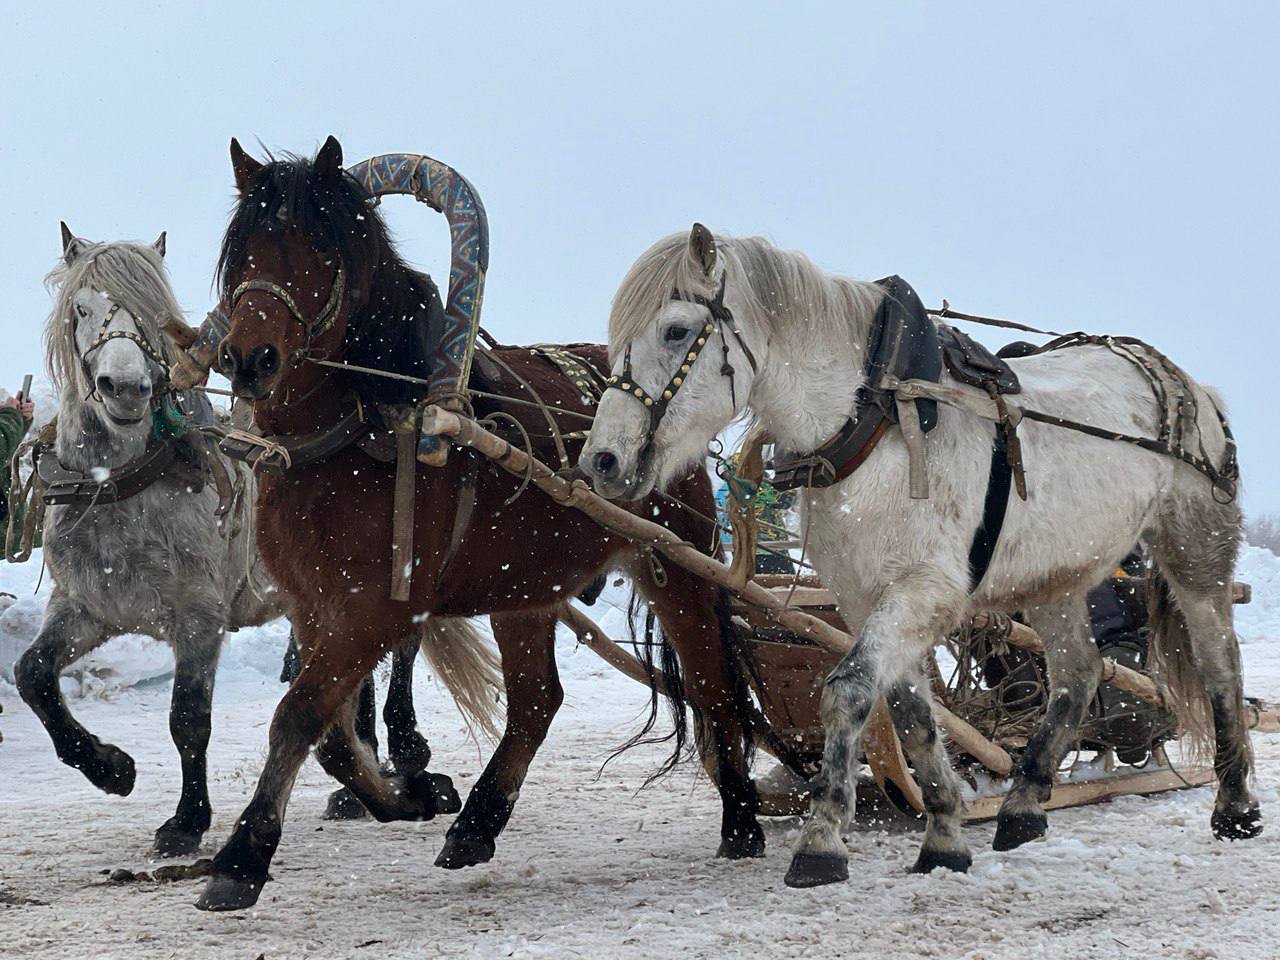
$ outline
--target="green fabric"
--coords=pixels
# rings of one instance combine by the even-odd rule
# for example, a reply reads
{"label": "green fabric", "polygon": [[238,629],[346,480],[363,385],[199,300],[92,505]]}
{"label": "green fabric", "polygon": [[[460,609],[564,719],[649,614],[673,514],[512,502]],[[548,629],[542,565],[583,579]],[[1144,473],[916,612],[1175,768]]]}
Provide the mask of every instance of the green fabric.
{"label": "green fabric", "polygon": [[[12,455],[25,437],[30,425],[22,416],[18,409],[4,406],[0,411],[0,517],[4,517],[0,530],[7,529],[9,513],[9,502],[11,473],[10,466]],[[19,535],[25,511],[25,504],[18,504],[15,511],[16,515],[14,522],[15,536]],[[37,531],[35,545],[40,545],[41,540],[40,531]]]}

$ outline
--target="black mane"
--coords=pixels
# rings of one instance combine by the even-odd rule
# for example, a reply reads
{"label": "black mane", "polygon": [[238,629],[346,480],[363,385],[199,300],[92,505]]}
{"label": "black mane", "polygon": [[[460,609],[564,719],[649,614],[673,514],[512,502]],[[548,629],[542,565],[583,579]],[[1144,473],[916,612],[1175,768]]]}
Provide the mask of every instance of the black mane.
{"label": "black mane", "polygon": [[[335,254],[347,270],[349,292],[355,313],[349,318],[342,359],[353,364],[426,379],[431,371],[431,350],[444,328],[444,310],[438,290],[429,276],[409,267],[395,250],[387,226],[362,186],[345,172],[337,178],[319,176],[308,159],[287,155],[279,159],[269,157],[237,204],[223,240],[215,278],[225,296],[227,282],[243,269],[249,238],[262,233],[281,235],[286,225],[298,228],[315,250]],[[425,397],[426,387],[371,375],[346,374],[363,399],[375,403],[408,403]]]}

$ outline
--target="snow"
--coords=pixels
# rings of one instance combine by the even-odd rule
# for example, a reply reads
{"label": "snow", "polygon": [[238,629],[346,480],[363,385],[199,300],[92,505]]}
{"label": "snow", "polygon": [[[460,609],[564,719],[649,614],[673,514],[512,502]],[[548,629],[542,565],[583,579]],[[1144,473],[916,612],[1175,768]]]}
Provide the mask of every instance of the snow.
{"label": "snow", "polygon": [[[864,957],[1031,958],[1066,957],[1275,958],[1280,899],[1274,880],[1280,868],[1280,735],[1255,735],[1260,791],[1269,830],[1252,843],[1213,841],[1208,828],[1213,792],[1205,788],[1051,813],[1049,838],[1004,855],[990,851],[991,824],[965,828],[976,859],[969,875],[909,876],[920,834],[898,824],[859,825],[850,838],[852,881],[818,890],[790,891],[781,883],[798,820],[766,820],[769,850],[764,860],[733,864],[715,859],[720,806],[707,779],[689,766],[646,790],[638,789],[663,754],[660,747],[639,747],[599,770],[605,758],[633,729],[647,705],[647,692],[563,635],[558,653],[567,699],[536,761],[493,863],[455,874],[432,866],[449,822],[332,824],[318,818],[332,782],[310,761],[299,778],[270,883],[255,910],[214,916],[193,910],[202,881],[107,883],[106,871],[151,869],[146,852],[154,829],[172,813],[180,781],[167,726],[169,653],[141,637],[113,640],[65,684],[73,711],[91,731],[129,750],[138,762],[138,786],[129,798],[107,797],[56,759],[43,730],[8,685],[13,658],[34,635],[49,585],[35,592],[39,560],[0,569],[0,588],[17,596],[0,615],[0,730],[0,957],[415,957]],[[230,636],[218,680],[210,767],[215,820],[201,855],[210,855],[226,836],[261,767],[287,627],[278,623]],[[1248,546],[1237,575],[1254,586],[1254,603],[1236,609],[1249,694],[1280,698],[1280,558]],[[419,719],[435,750],[431,768],[452,775],[461,792],[470,788],[489,753],[468,740],[459,714],[420,664],[417,681]],[[590,613],[614,636],[625,636],[625,588],[614,586]]]}

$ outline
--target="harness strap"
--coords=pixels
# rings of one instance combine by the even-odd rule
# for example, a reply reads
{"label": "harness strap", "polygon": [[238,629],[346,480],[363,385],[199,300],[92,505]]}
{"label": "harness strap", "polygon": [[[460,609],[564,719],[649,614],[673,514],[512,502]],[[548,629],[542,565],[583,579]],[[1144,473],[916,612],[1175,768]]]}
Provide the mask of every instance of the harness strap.
{"label": "harness strap", "polygon": [[308,465],[331,456],[361,440],[365,425],[364,409],[357,403],[332,426],[301,436],[279,436],[267,437],[248,431],[216,427],[204,428],[218,438],[220,449],[229,457],[246,463],[255,470],[282,476],[290,469]]}
{"label": "harness strap", "polygon": [[988,482],[984,503],[982,520],[973,537],[968,557],[969,579],[969,592],[973,593],[981,583],[992,561],[1006,515],[1013,473],[1008,452],[1008,438],[1004,430],[997,426],[993,443]]}
{"label": "harness strap", "polygon": [[412,580],[414,519],[416,475],[417,417],[415,408],[414,415],[405,422],[397,423],[395,427],[397,453],[393,508],[391,559],[392,571],[390,594],[391,600],[409,601]]}
{"label": "harness strap", "polygon": [[[179,459],[177,445],[173,440],[149,445],[143,454],[120,467],[111,469],[106,480],[97,480],[92,474],[71,470],[60,463],[52,447],[39,446],[33,451],[37,464],[37,471],[44,486],[43,501],[49,505],[74,504],[84,506],[122,502],[140,493],[167,473]],[[203,478],[196,472],[190,482],[195,489],[203,487]]]}

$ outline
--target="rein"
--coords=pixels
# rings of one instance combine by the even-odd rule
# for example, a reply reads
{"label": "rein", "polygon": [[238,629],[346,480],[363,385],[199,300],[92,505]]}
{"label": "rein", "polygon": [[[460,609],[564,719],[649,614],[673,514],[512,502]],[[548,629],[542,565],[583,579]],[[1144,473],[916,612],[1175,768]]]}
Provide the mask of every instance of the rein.
{"label": "rein", "polygon": [[723,275],[715,297],[709,298],[699,294],[684,294],[677,290],[672,291],[669,300],[695,303],[708,309],[711,319],[707,321],[695,342],[657,398],[653,397],[636,382],[632,369],[631,343],[625,348],[622,374],[609,377],[604,390],[615,389],[636,398],[648,411],[649,421],[644,448],[649,449],[670,404],[686,380],[692,368],[713,335],[718,332],[721,338],[722,354],[721,375],[728,378],[732,405],[737,410],[734,368],[729,359],[728,333],[732,333],[747,359],[754,375],[759,370],[756,359],[736,325],[731,311],[724,302],[726,280]]}

